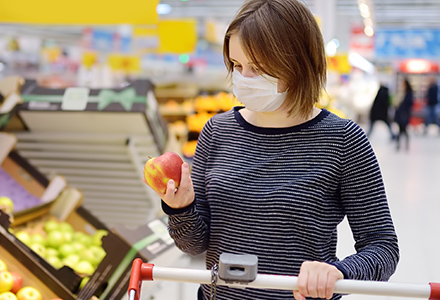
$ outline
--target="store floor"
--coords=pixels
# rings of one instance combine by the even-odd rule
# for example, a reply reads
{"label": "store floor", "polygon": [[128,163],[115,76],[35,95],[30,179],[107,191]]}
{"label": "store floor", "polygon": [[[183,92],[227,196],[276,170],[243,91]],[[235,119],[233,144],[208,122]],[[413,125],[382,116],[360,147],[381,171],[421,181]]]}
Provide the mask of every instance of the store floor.
{"label": "store floor", "polygon": [[[440,138],[440,134],[437,127],[430,127],[427,135],[423,135],[421,128],[411,128],[409,149],[405,151],[404,142],[400,151],[396,151],[395,143],[390,140],[389,133],[385,125],[378,123],[375,127],[370,140],[378,158],[383,175],[391,211],[399,239],[401,251],[401,258],[397,270],[390,281],[404,283],[426,284],[430,282],[440,282]],[[169,282],[162,282],[158,290],[151,299],[158,300],[195,300],[198,286],[194,284]],[[347,223],[343,222],[340,227],[338,254],[341,258],[353,252],[353,240]],[[203,257],[191,258],[185,255],[176,262],[179,267],[204,269]],[[385,300],[400,299],[395,297],[355,295],[349,295],[342,299],[365,300]],[[403,298],[407,299],[418,299],[416,298]]]}

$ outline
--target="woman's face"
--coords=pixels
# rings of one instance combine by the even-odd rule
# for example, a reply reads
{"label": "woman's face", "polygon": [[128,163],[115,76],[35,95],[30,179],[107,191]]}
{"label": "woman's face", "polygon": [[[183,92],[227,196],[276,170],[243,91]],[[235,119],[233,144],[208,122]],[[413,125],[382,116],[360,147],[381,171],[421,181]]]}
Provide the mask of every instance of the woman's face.
{"label": "woman's face", "polygon": [[231,62],[232,60],[234,70],[238,71],[245,77],[255,77],[261,75],[256,68],[253,62],[248,59],[243,51],[240,43],[240,39],[237,34],[233,34],[230,38],[229,43],[229,55]]}
{"label": "woman's face", "polygon": [[[232,34],[229,40],[229,57],[234,65],[234,70],[238,71],[245,77],[255,77],[263,74],[259,71],[253,62],[248,59],[241,46],[241,42],[239,36],[236,34]],[[286,91],[286,87],[279,79],[278,84],[278,92],[280,93]]]}

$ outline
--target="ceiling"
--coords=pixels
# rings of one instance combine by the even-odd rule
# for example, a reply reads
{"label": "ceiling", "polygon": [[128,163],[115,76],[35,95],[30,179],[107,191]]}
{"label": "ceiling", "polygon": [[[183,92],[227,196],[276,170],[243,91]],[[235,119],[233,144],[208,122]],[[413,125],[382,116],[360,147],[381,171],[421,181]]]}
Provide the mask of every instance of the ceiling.
{"label": "ceiling", "polygon": [[[372,2],[374,25],[376,29],[387,28],[436,28],[440,29],[440,0],[301,0],[315,13],[320,11],[320,5],[325,3],[328,8],[328,1],[334,1],[336,5],[337,20],[345,20],[345,22],[362,24],[363,20],[360,14],[358,6],[358,1]],[[167,4],[171,6],[170,14],[162,16],[162,18],[187,17],[194,17],[202,21],[208,19],[214,19],[229,23],[244,1],[240,0],[161,0],[160,4]],[[37,36],[54,39],[61,44],[67,44],[78,41],[82,33],[84,26],[37,26],[2,24],[0,22],[0,31],[5,35],[14,35]]]}
{"label": "ceiling", "polygon": [[[371,2],[373,7],[373,11],[375,22],[377,28],[389,27],[410,28],[440,28],[440,0],[372,0],[364,2]],[[244,0],[189,0],[185,1],[179,0],[162,0],[161,4],[169,4],[172,8],[169,16],[179,16],[205,18],[210,17],[230,21]],[[314,12],[319,11],[319,4],[329,1],[334,1],[336,4],[336,10],[338,15],[348,17],[353,21],[362,22],[358,6],[358,0],[301,0]]]}

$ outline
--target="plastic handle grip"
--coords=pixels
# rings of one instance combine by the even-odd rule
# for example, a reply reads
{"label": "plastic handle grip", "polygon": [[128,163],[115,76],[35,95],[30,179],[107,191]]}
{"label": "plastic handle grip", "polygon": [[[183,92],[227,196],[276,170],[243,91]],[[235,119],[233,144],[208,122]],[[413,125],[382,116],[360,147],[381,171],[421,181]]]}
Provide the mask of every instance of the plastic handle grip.
{"label": "plastic handle grip", "polygon": [[430,298],[428,299],[433,300],[440,300],[440,283],[429,283],[431,287],[431,291]]}

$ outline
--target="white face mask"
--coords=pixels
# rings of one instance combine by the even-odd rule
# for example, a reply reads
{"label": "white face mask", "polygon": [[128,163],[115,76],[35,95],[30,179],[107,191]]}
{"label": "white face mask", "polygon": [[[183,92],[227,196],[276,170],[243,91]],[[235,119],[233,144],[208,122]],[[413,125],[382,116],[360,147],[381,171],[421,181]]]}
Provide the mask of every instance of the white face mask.
{"label": "white face mask", "polygon": [[244,104],[247,109],[257,112],[269,112],[277,110],[283,103],[286,97],[286,92],[278,93],[278,80],[267,75],[261,76],[261,75],[254,77],[245,77],[238,71],[234,70],[232,74],[233,92],[239,101]]}

